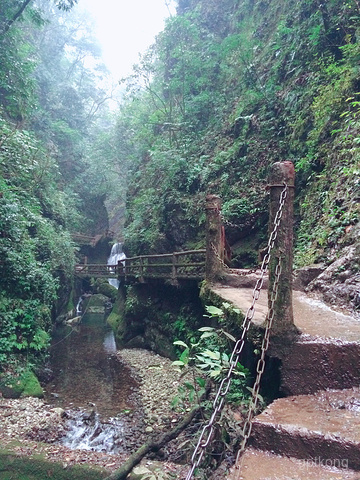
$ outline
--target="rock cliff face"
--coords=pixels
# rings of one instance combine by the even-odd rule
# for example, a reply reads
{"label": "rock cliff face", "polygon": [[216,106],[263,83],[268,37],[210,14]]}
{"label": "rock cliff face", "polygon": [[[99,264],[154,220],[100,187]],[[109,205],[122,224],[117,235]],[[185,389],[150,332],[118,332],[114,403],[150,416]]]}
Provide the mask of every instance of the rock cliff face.
{"label": "rock cliff face", "polygon": [[169,23],[140,69],[143,74],[151,72],[152,81],[146,94],[135,94],[136,102],[131,104],[132,119],[131,126],[136,133],[137,143],[129,173],[130,185],[127,198],[126,247],[132,253],[168,251],[204,245],[204,199],[208,192],[222,197],[222,211],[227,235],[234,248],[234,267],[250,266],[258,263],[258,251],[266,244],[268,211],[266,187],[270,167],[275,161],[290,160],[295,164],[296,174],[296,246],[295,267],[317,263],[330,268],[310,287],[322,291],[325,299],[332,302],[339,297],[353,309],[359,309],[356,293],[359,271],[358,257],[359,247],[359,202],[360,196],[358,131],[360,116],[358,98],[360,85],[358,77],[360,10],[359,2],[339,0],[328,2],[283,0],[249,1],[186,0],[179,2],[178,13]]}
{"label": "rock cliff face", "polygon": [[359,242],[360,232],[359,224],[353,228],[349,237],[349,245],[345,245],[337,254],[333,260],[326,269],[309,284],[308,291],[317,292],[321,294],[325,302],[337,306],[352,310],[356,315],[360,315],[360,246]]}
{"label": "rock cliff face", "polygon": [[183,287],[173,287],[160,281],[149,284],[140,284],[126,287],[120,287],[118,298],[110,315],[108,321],[116,333],[117,343],[123,347],[138,348],[144,348],[152,350],[163,356],[175,359],[176,353],[173,341],[182,338],[186,339],[191,333],[201,326],[203,311],[197,285],[189,282]]}

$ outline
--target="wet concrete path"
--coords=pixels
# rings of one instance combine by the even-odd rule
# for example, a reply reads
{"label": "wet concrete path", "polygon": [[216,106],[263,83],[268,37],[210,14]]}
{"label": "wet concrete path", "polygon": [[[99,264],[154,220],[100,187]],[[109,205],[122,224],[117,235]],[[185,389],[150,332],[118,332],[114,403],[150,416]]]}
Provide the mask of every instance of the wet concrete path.
{"label": "wet concrete path", "polygon": [[229,480],[326,480],[360,480],[359,472],[348,469],[341,468],[341,463],[336,459],[325,459],[321,457],[317,457],[312,459],[299,459],[291,457],[277,455],[268,451],[263,451],[252,448],[248,448],[242,458],[240,471],[233,468],[231,474],[226,478]]}
{"label": "wet concrete path", "polygon": [[[322,302],[303,293],[295,291],[293,297],[294,322],[300,333],[289,345],[275,344],[270,346],[269,355],[280,359],[281,393],[285,397],[276,400],[254,419],[252,434],[247,449],[238,464],[240,470],[233,468],[227,480],[300,480],[304,479],[329,480],[360,480],[360,320],[348,314],[333,310]],[[252,301],[252,288],[227,286],[216,284],[210,288],[220,299],[231,303],[245,314]],[[253,323],[257,328],[263,324],[267,311],[267,290],[263,289],[257,303]]]}
{"label": "wet concrete path", "polygon": [[[293,291],[293,300],[294,322],[302,333],[314,337],[329,338],[333,338],[348,342],[360,342],[360,319],[357,319],[350,315],[338,312],[332,309],[319,300],[310,297],[303,293],[298,291]],[[216,284],[210,289],[225,300],[230,302],[245,313],[252,302],[252,288],[240,288],[225,286],[221,284]],[[260,325],[264,322],[267,311],[267,290],[263,289],[261,293],[260,297],[255,306],[255,313],[253,321],[256,325]]]}

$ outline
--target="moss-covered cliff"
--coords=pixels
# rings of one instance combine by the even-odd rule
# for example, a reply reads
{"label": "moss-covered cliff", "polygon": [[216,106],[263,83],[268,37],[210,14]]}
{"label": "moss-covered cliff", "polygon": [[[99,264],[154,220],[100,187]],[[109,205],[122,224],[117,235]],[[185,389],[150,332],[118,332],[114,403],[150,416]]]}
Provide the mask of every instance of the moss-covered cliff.
{"label": "moss-covered cliff", "polygon": [[[178,6],[178,15],[171,19],[153,47],[136,68],[130,83],[128,104],[123,106],[118,128],[126,128],[131,137],[123,140],[122,148],[128,147],[129,186],[127,203],[126,246],[133,253],[203,246],[204,224],[204,198],[206,193],[216,193],[222,197],[224,218],[227,222],[227,235],[233,245],[246,250],[246,254],[235,252],[235,267],[257,262],[257,250],[263,246],[266,235],[268,199],[265,189],[270,164],[280,160],[293,160],[297,171],[296,192],[296,265],[301,266],[316,262],[332,263],[345,247],[357,242],[354,229],[359,220],[360,173],[359,150],[359,48],[360,3],[353,0],[293,1],[181,0]],[[142,89],[134,88],[134,83],[141,80]]]}

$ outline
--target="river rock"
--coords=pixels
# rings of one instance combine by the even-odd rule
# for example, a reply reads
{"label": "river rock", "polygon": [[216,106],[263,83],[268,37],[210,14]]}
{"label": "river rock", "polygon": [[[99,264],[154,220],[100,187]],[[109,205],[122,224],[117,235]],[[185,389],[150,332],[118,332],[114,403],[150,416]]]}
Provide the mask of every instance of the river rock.
{"label": "river rock", "polygon": [[160,462],[156,461],[144,461],[144,463],[134,468],[127,478],[127,480],[154,480],[158,479],[165,480],[172,480],[178,478],[175,472],[165,471],[164,468],[164,464]]}
{"label": "river rock", "polygon": [[128,477],[127,476],[127,480],[143,480],[148,479],[152,476],[152,472],[147,468],[142,466],[138,467],[135,467]]}
{"label": "river rock", "polygon": [[314,264],[308,266],[297,269],[294,273],[293,282],[293,286],[294,290],[304,291],[306,287],[326,269],[326,266],[323,264]]}
{"label": "river rock", "polygon": [[307,290],[316,293],[320,294],[325,302],[338,308],[342,307],[346,309],[352,308],[355,314],[358,314],[358,306],[360,302],[360,276],[358,272],[359,266],[359,250],[355,245],[351,245],[342,249],[342,255],[334,261],[319,275],[308,285]]}
{"label": "river rock", "polygon": [[71,326],[77,325],[80,324],[81,320],[81,316],[77,316],[70,319],[64,321],[65,324]]}
{"label": "river rock", "polygon": [[66,415],[66,413],[64,409],[60,407],[55,407],[50,410],[51,412],[55,412],[57,414],[61,417],[65,417]]}

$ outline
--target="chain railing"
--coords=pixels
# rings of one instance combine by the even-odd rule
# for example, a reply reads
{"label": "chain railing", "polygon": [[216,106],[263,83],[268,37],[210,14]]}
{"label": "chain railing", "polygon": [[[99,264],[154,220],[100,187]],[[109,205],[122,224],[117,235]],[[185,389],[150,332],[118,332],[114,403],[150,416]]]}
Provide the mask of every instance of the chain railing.
{"label": "chain railing", "polygon": [[[230,388],[233,373],[239,361],[250,325],[255,312],[255,303],[259,299],[261,290],[271,257],[271,253],[274,247],[275,241],[277,237],[285,202],[287,197],[288,188],[285,184],[280,196],[278,211],[275,217],[273,229],[269,238],[265,255],[260,268],[260,277],[256,282],[252,295],[252,302],[246,313],[242,326],[242,332],[241,336],[236,342],[231,355],[227,374],[221,382],[212,405],[213,411],[208,423],[204,426],[194,450],[191,460],[191,466],[185,480],[191,480],[195,470],[200,464],[203,458],[205,451],[211,440],[215,429],[215,423],[224,406],[225,398]],[[258,403],[258,395],[261,376],[265,366],[265,351],[260,358],[257,369],[259,378],[256,395],[257,399],[250,404],[255,405],[254,412]],[[249,413],[244,426],[247,430],[243,429],[244,437],[242,444],[243,450],[251,431],[252,419],[254,413]],[[267,349],[269,342],[270,329],[272,325],[274,314],[272,308],[272,313],[267,315],[271,320],[271,324],[267,321],[268,330],[267,339],[263,344]],[[271,305],[272,307],[276,299],[278,287],[278,280],[275,279],[276,292],[273,296]],[[281,264],[278,270],[277,277],[280,278],[281,270]],[[254,384],[253,392],[256,392]]]}
{"label": "chain railing", "polygon": [[240,445],[236,458],[236,468],[239,470],[237,480],[239,479],[241,465],[238,464],[238,461],[245,449],[252,430],[252,422],[256,412],[259,401],[259,394],[261,379],[265,369],[265,357],[269,346],[270,338],[270,334],[274,319],[274,312],[275,314],[274,305],[278,295],[278,288],[282,269],[281,258],[279,258],[275,271],[275,275],[274,280],[270,302],[269,310],[265,320],[265,330],[262,342],[260,359],[258,361],[256,370],[257,374],[253,387],[251,401],[249,407],[248,414],[243,427],[242,432],[243,439]]}
{"label": "chain railing", "polygon": [[260,266],[252,269],[242,270],[232,268],[228,266],[220,256],[214,244],[212,242],[211,244],[211,248],[217,260],[220,264],[223,270],[229,273],[238,275],[239,276],[246,276],[257,272],[260,270]]}

